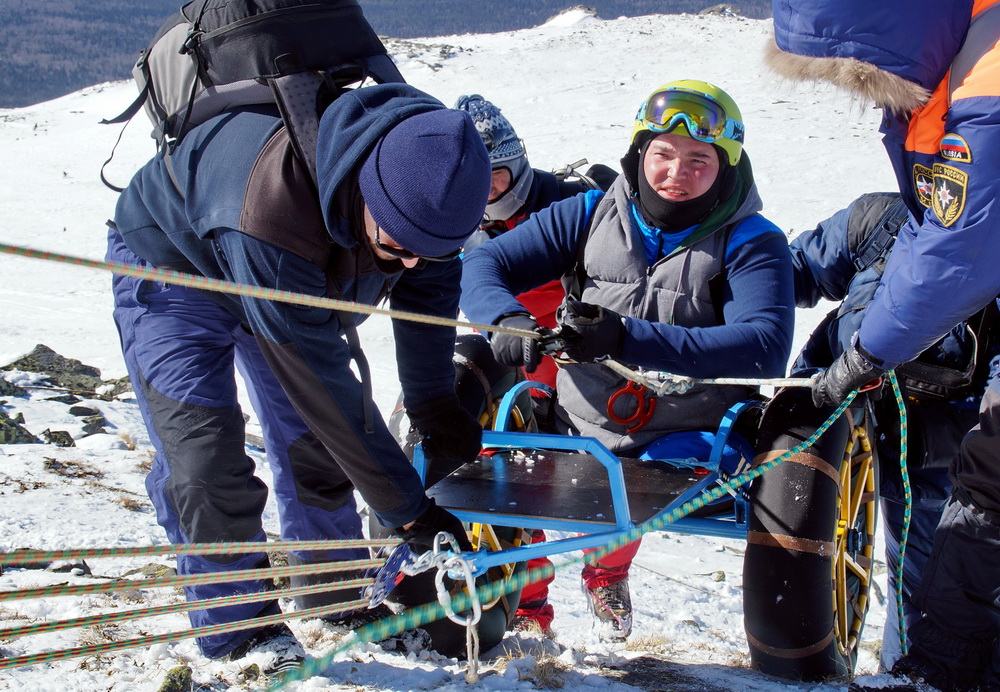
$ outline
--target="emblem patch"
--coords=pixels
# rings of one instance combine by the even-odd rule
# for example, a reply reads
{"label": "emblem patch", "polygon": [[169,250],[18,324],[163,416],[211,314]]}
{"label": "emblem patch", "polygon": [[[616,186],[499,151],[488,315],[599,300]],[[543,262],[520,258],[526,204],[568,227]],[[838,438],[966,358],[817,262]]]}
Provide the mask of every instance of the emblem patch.
{"label": "emblem patch", "polygon": [[947,133],[942,139],[940,145],[940,155],[944,158],[950,161],[960,163],[972,163],[972,158],[971,149],[966,141],[959,135],[952,133]]}
{"label": "emblem patch", "polygon": [[933,174],[931,168],[918,164],[914,164],[913,169],[913,184],[915,193],[918,201],[922,206],[927,207],[931,206],[931,195],[933,188]]}
{"label": "emblem patch", "polygon": [[933,168],[933,180],[932,207],[943,226],[947,227],[952,225],[963,212],[967,196],[968,174],[956,168],[936,163]]}

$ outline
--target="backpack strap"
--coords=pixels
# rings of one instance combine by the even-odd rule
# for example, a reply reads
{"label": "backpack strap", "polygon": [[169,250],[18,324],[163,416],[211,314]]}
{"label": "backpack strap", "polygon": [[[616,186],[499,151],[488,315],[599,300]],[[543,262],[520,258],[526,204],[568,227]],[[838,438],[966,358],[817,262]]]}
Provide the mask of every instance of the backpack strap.
{"label": "backpack strap", "polygon": [[892,248],[899,230],[908,218],[904,202],[900,198],[893,202],[883,213],[872,229],[859,244],[855,252],[853,261],[856,274],[875,266],[881,261],[882,265],[876,268],[880,276],[884,268],[884,264]]}
{"label": "backpack strap", "polygon": [[948,95],[950,105],[954,93],[982,57],[995,46],[1000,35],[1000,4],[995,4],[973,17],[963,45],[959,52],[953,60],[949,74]]}
{"label": "backpack strap", "polygon": [[318,139],[319,116],[328,104],[341,94],[347,84],[364,81],[368,75],[365,63],[358,61],[324,72],[300,69],[288,63],[294,56],[284,55],[274,61],[280,76],[267,80],[271,89],[295,153],[305,164],[313,183],[317,185],[316,160],[316,147]]}
{"label": "backpack strap", "polygon": [[997,300],[991,300],[986,306],[967,321],[969,327],[973,332],[976,338],[976,367],[973,382],[977,386],[985,387],[990,378],[991,360],[991,355],[995,354],[1000,336],[1000,308],[997,304]]}
{"label": "backpack strap", "polygon": [[723,326],[725,322],[724,312],[725,292],[728,282],[728,275],[726,269],[727,258],[729,253],[729,245],[736,228],[743,220],[725,225],[721,230],[723,240],[722,245],[723,249],[718,258],[718,271],[708,280],[709,292],[718,324]]}

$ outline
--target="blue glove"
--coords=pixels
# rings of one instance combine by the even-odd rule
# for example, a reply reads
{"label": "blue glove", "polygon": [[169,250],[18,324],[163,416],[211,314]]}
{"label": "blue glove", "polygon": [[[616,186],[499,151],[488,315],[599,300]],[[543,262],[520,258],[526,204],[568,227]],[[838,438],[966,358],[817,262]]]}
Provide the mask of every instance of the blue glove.
{"label": "blue glove", "polygon": [[615,312],[596,305],[568,299],[558,310],[557,317],[560,326],[559,334],[565,341],[563,352],[577,362],[591,362],[602,357],[616,358],[620,355],[626,332],[622,316]]}

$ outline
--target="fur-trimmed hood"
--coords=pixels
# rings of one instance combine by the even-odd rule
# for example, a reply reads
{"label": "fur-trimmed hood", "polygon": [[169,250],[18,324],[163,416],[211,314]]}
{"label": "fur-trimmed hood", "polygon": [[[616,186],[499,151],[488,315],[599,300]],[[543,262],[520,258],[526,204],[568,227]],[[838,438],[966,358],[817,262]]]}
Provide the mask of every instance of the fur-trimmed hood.
{"label": "fur-trimmed hood", "polygon": [[944,76],[963,42],[971,20],[974,0],[846,0],[773,0],[774,42],[767,50],[766,61],[772,70],[791,79],[829,82],[894,113],[907,112],[923,104]]}

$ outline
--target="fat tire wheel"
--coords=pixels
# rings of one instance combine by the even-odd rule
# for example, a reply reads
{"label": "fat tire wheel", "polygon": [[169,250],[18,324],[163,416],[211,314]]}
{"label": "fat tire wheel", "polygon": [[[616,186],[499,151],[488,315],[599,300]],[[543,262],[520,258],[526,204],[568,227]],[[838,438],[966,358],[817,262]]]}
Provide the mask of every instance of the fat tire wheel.
{"label": "fat tire wheel", "polygon": [[[744,620],[753,668],[787,679],[820,680],[851,675],[857,662],[858,645],[868,607],[872,573],[877,502],[876,460],[866,432],[872,427],[865,406],[848,409],[813,446],[764,473],[753,483],[744,570]],[[806,388],[781,390],[767,407],[762,421],[757,465],[778,457],[812,435],[834,409],[816,409]]]}

